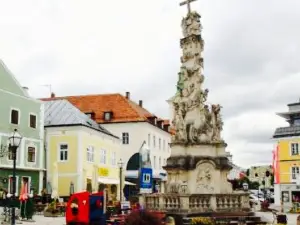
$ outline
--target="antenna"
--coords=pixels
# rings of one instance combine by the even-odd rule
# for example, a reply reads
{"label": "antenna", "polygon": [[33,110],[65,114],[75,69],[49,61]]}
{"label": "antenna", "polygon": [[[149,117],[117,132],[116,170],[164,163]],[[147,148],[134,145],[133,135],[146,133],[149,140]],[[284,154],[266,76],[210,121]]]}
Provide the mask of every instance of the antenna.
{"label": "antenna", "polygon": [[48,96],[51,96],[52,92],[52,85],[50,84],[45,84],[40,86],[48,87],[49,91],[50,91],[50,95]]}

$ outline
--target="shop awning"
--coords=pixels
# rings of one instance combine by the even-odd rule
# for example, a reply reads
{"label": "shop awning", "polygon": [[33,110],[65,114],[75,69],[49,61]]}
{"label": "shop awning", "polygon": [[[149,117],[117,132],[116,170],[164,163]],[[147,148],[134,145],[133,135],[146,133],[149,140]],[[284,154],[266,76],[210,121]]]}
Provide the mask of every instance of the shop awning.
{"label": "shop awning", "polygon": [[107,178],[99,177],[98,180],[99,183],[106,184],[119,184],[119,180],[117,179]]}
{"label": "shop awning", "polygon": [[135,186],[136,184],[126,181],[125,180],[125,185]]}
{"label": "shop awning", "polygon": [[[106,178],[100,177],[99,176],[98,181],[99,183],[106,184],[118,184],[120,183],[119,179]],[[136,184],[126,181],[125,180],[125,185],[129,185],[133,186],[136,185]]]}

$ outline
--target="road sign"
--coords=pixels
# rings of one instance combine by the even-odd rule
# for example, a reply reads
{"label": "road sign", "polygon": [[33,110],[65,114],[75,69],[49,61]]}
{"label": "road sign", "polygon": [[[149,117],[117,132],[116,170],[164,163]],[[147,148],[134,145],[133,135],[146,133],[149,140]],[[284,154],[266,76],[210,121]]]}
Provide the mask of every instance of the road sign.
{"label": "road sign", "polygon": [[139,176],[140,182],[140,193],[152,193],[152,185],[153,175],[152,168],[141,168],[140,171],[140,178]]}

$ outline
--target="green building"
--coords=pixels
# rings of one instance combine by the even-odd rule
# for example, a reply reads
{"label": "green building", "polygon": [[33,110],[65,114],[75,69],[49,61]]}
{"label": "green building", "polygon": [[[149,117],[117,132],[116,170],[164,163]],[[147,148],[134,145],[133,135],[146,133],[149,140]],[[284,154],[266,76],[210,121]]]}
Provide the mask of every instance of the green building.
{"label": "green building", "polygon": [[21,86],[10,71],[7,68],[0,59],[0,188],[3,188],[12,194],[12,175],[13,161],[11,156],[8,152],[8,138],[15,128],[23,138],[17,152],[17,159],[16,163],[17,173],[17,186],[16,184],[17,195],[19,195],[22,182],[27,182],[28,191],[32,190],[36,193],[40,193],[45,183],[45,156],[43,144],[44,134],[44,111],[42,102],[39,101],[30,97],[27,92],[27,88]]}

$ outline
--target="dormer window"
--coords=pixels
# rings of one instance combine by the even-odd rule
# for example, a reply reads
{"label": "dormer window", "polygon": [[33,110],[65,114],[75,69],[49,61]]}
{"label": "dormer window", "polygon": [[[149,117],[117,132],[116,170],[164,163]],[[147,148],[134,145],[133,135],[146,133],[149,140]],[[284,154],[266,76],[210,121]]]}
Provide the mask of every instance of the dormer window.
{"label": "dormer window", "polygon": [[95,119],[95,113],[93,112],[86,112],[85,114],[90,118],[93,120]]}
{"label": "dormer window", "polygon": [[112,112],[104,112],[104,120],[106,121],[110,121],[112,118]]}

